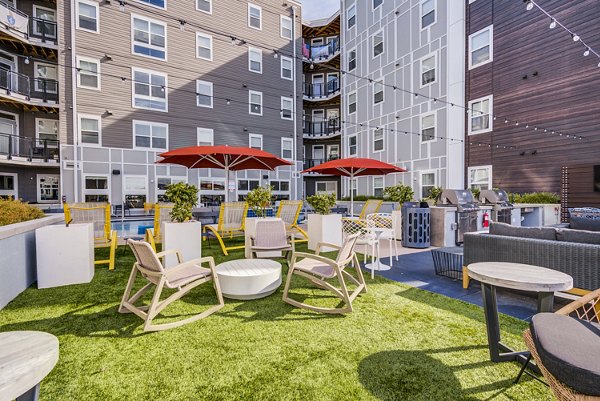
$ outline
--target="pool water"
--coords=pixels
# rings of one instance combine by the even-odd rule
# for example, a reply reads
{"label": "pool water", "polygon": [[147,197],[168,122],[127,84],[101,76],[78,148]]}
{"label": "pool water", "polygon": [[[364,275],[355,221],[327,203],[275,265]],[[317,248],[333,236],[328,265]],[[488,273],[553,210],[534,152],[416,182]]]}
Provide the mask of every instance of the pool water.
{"label": "pool water", "polygon": [[117,230],[117,236],[121,238],[139,237],[143,237],[145,233],[145,228],[153,228],[153,220],[137,220],[133,221],[122,221],[112,222],[111,225],[112,230]]}

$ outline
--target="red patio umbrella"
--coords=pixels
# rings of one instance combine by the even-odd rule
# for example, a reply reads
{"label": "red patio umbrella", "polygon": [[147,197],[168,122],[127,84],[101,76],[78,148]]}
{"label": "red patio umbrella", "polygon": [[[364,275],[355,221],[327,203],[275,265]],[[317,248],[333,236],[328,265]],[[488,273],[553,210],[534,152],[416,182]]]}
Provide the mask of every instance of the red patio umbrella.
{"label": "red patio umbrella", "polygon": [[373,159],[365,158],[346,158],[344,159],[332,160],[305,170],[301,173],[316,173],[350,177],[351,210],[350,214],[353,215],[353,189],[352,187],[354,178],[360,176],[385,175],[392,173],[397,173],[404,172],[407,170],[384,162]]}
{"label": "red patio umbrella", "polygon": [[160,154],[163,159],[156,162],[182,165],[188,168],[209,168],[224,169],[226,173],[226,185],[225,200],[228,201],[229,183],[229,171],[234,171],[251,169],[264,170],[274,170],[277,166],[292,165],[292,163],[263,150],[245,147],[233,147],[225,145],[219,146],[196,146],[180,148]]}

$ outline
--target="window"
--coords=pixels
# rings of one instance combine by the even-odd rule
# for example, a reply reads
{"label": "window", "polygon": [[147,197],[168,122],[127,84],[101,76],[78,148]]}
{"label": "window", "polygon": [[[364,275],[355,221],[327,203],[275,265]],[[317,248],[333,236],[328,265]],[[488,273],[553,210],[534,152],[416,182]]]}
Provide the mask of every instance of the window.
{"label": "window", "polygon": [[282,38],[288,39],[291,40],[292,38],[292,19],[288,17],[284,16],[280,16],[280,24],[281,30],[280,34]]}
{"label": "window", "polygon": [[281,97],[281,118],[284,119],[292,120],[293,118],[293,98]]}
{"label": "window", "polygon": [[315,184],[315,189],[317,194],[323,194],[321,193],[330,194],[335,194],[337,197],[337,182],[333,181],[317,181]]}
{"label": "window", "polygon": [[213,83],[205,81],[197,80],[197,106],[201,107],[212,108],[213,106]]}
{"label": "window", "polygon": [[58,88],[57,84],[58,76],[58,70],[56,65],[49,64],[45,64],[36,62],[34,65],[35,91],[39,92],[48,93],[57,93]]}
{"label": "window", "polygon": [[165,150],[167,149],[168,126],[167,124],[133,120],[134,148]]}
{"label": "window", "polygon": [[349,156],[356,156],[357,154],[357,143],[358,143],[357,139],[357,135],[353,135],[348,137],[348,152]]}
{"label": "window", "polygon": [[348,8],[347,13],[347,29],[349,29],[356,25],[356,5],[354,4]]}
{"label": "window", "polygon": [[33,14],[36,19],[33,20],[33,33],[36,35],[42,36],[42,38],[46,37],[51,38],[56,38],[56,12],[55,10],[37,5],[33,4]]}
{"label": "window", "polygon": [[273,192],[289,192],[290,190],[290,182],[288,181],[282,180],[280,181],[270,181],[270,185],[273,189],[272,188]]}
{"label": "window", "polygon": [[436,172],[427,172],[423,171],[421,174],[421,199],[428,198],[433,188],[436,187]]}
{"label": "window", "polygon": [[289,138],[281,138],[281,157],[285,159],[293,159],[293,139]]}
{"label": "window", "polygon": [[202,179],[200,182],[200,188],[202,192],[210,191],[223,192],[225,191],[225,183],[223,180],[219,180],[213,179],[214,180],[206,179]]}
{"label": "window", "polygon": [[421,60],[421,87],[432,83],[436,81],[436,55],[432,55]]}
{"label": "window", "polygon": [[292,73],[293,75],[293,63],[292,59],[284,56],[281,56],[281,78],[291,80],[293,80]]}
{"label": "window", "polygon": [[435,114],[429,114],[421,117],[421,142],[426,142],[435,140],[436,135],[435,131],[436,119]]}
{"label": "window", "polygon": [[77,57],[78,79],[77,83],[78,87],[90,89],[100,89],[100,61],[98,60],[82,57]]}
{"label": "window", "polygon": [[353,71],[356,67],[356,63],[357,63],[356,59],[357,57],[357,53],[356,49],[355,49],[348,51],[348,71]]}
{"label": "window", "polygon": [[357,97],[356,92],[355,92],[348,94],[348,114],[352,114],[356,112],[357,106]]}
{"label": "window", "polygon": [[253,72],[260,73],[262,73],[262,51],[259,49],[253,48],[249,48],[248,50],[249,64],[249,70]]}
{"label": "window", "polygon": [[373,177],[373,196],[378,197],[383,197],[384,183],[384,178],[382,177]]}
{"label": "window", "polygon": [[167,81],[167,75],[146,70],[132,68],[133,78],[133,92],[132,107],[151,110],[163,111],[167,111],[167,93],[166,89]]}
{"label": "window", "polygon": [[487,190],[492,188],[492,165],[486,166],[469,167],[468,172],[469,188],[472,190],[476,189],[479,190]]}
{"label": "window", "polygon": [[58,147],[58,134],[59,120],[50,119],[46,119],[36,118],[36,138],[38,142],[38,146],[44,146],[44,141],[47,141],[46,144],[47,147]]}
{"label": "window", "polygon": [[374,104],[376,104],[381,103],[384,99],[384,86],[382,82],[374,82],[373,84],[374,98]]}
{"label": "window", "polygon": [[259,134],[249,134],[249,145],[251,148],[260,149],[262,150],[263,146],[263,136]]}
{"label": "window", "polygon": [[262,106],[263,96],[262,92],[254,91],[249,91],[249,114],[256,115],[262,115]]}
{"label": "window", "polygon": [[197,128],[197,145],[200,146],[210,146],[214,145],[214,131],[213,129],[201,128]]}
{"label": "window", "polygon": [[17,200],[18,196],[18,188],[17,184],[18,180],[18,175],[15,173],[0,173],[0,198],[4,198],[11,197]]}
{"label": "window", "polygon": [[492,131],[493,120],[489,118],[492,113],[493,101],[492,96],[488,96],[483,98],[473,100],[469,102],[469,108],[470,112],[469,119],[469,134],[475,134]]}
{"label": "window", "polygon": [[210,14],[212,13],[212,0],[197,0],[196,5],[197,10]]}
{"label": "window", "polygon": [[212,61],[213,54],[212,49],[213,40],[211,35],[200,33],[196,33],[197,58],[203,59],[205,60]]}
{"label": "window", "polygon": [[258,180],[251,180],[241,179],[239,180],[238,181],[238,190],[241,191],[250,191],[260,186],[260,181]]}
{"label": "window", "polygon": [[139,55],[163,60],[167,60],[166,28],[166,24],[156,21],[145,19],[141,17],[132,15],[132,53]]}
{"label": "window", "polygon": [[166,0],[138,0],[140,1],[148,4],[154,6],[165,9],[166,7]]}
{"label": "window", "polygon": [[383,4],[383,0],[373,0],[373,7],[374,11],[375,9]]}
{"label": "window", "polygon": [[156,181],[157,187],[157,202],[169,202],[169,200],[165,194],[168,186],[177,183],[187,183],[187,177],[157,177]]}
{"label": "window", "polygon": [[374,58],[380,55],[384,52],[384,42],[383,31],[374,34],[372,38],[373,58]]}
{"label": "window", "polygon": [[109,181],[108,176],[103,176],[89,175],[84,177],[84,202],[109,202]]}
{"label": "window", "polygon": [[421,0],[421,30],[436,22],[435,1],[437,0]]}
{"label": "window", "polygon": [[373,151],[376,152],[383,151],[384,149],[384,143],[385,141],[384,132],[382,128],[378,128],[373,131]]}
{"label": "window", "polygon": [[493,61],[493,26],[490,26],[469,36],[469,68],[471,69],[487,63]]}
{"label": "window", "polygon": [[100,145],[101,141],[101,129],[100,116],[81,115],[80,113],[79,118],[79,139],[82,144],[95,145]]}
{"label": "window", "polygon": [[248,26],[255,29],[261,30],[262,28],[262,8],[256,5],[248,3]]}
{"label": "window", "polygon": [[37,196],[37,201],[41,203],[58,202],[60,197],[60,186],[59,175],[55,174],[37,174],[37,183],[38,187]]}
{"label": "window", "polygon": [[124,195],[125,201],[130,207],[135,208],[143,208],[146,202],[147,194],[147,176],[124,176]]}
{"label": "window", "polygon": [[97,33],[99,32],[99,3],[94,1],[85,0],[79,0],[77,3],[77,28],[79,29]]}

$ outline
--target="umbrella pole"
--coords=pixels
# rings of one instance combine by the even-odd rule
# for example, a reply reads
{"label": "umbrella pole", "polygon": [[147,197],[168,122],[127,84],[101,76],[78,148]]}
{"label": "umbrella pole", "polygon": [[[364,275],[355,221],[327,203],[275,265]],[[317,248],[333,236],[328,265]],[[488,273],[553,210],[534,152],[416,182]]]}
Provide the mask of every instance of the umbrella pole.
{"label": "umbrella pole", "polygon": [[353,202],[353,183],[354,177],[352,173],[350,176],[350,196],[351,200],[350,213],[350,217],[353,217],[354,215]]}
{"label": "umbrella pole", "polygon": [[225,202],[228,202],[229,198],[229,165],[226,165],[225,168],[226,178],[225,197],[224,196]]}

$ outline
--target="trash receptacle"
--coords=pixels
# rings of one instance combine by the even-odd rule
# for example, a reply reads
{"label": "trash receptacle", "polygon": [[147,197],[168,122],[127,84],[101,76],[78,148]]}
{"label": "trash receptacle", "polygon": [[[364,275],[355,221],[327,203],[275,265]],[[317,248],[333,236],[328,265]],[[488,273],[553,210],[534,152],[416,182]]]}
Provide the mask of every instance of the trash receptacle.
{"label": "trash receptacle", "polygon": [[404,247],[415,248],[426,248],[430,247],[430,209],[427,207],[421,207],[427,204],[420,204],[417,202],[405,202],[402,207],[402,244]]}

